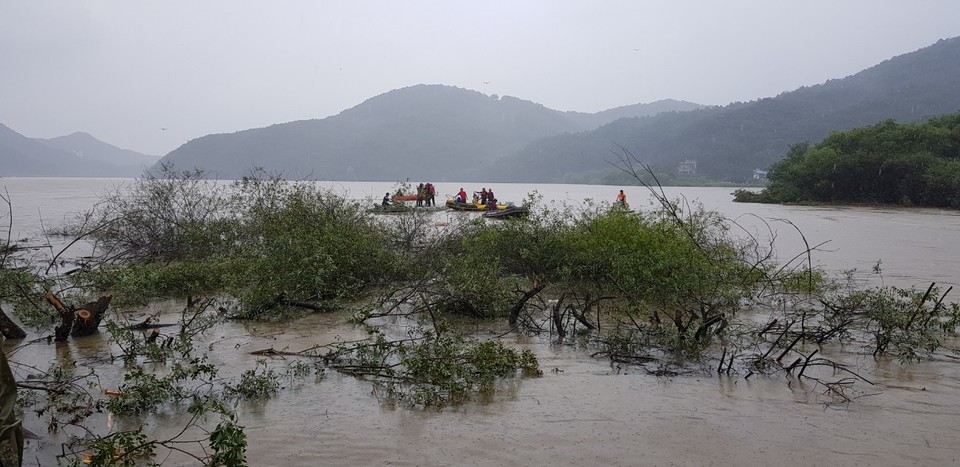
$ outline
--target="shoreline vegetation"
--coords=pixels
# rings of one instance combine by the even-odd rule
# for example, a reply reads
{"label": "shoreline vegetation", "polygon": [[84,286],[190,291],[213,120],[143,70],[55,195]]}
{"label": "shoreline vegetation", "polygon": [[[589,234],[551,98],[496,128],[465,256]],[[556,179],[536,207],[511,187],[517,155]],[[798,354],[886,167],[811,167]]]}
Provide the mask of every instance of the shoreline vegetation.
{"label": "shoreline vegetation", "polygon": [[[162,174],[139,179],[128,190],[105,195],[90,211],[57,230],[72,242],[89,241],[97,253],[68,269],[57,253],[41,266],[24,260],[11,248],[0,249],[0,304],[39,340],[21,337],[10,358],[17,385],[17,416],[69,438],[55,456],[70,464],[129,465],[161,459],[173,452],[207,465],[244,465],[247,443],[239,401],[274,398],[293,382],[303,383],[334,371],[366,382],[380,403],[432,411],[497,395],[504,382],[546,376],[533,351],[515,349],[506,337],[517,336],[574,346],[606,365],[627,365],[654,376],[717,375],[757,378],[780,376],[835,403],[849,403],[866,394],[871,377],[830,355],[829,347],[837,342],[866,356],[892,356],[906,363],[933,358],[958,331],[960,306],[947,300],[950,291],[925,283],[922,288],[863,287],[814,267],[812,255],[820,245],[809,245],[786,263],[775,260],[773,235],[762,236],[696,204],[666,198],[653,171],[624,150],[617,168],[651,191],[657,206],[639,213],[589,201],[575,207],[545,203],[533,192],[524,204],[531,209],[527,218],[492,222],[465,214],[455,222],[437,222],[432,212],[412,211],[385,216],[316,186],[257,173],[229,185],[204,180],[203,174],[165,168]],[[222,375],[209,358],[205,331],[224,321],[266,320],[283,323],[303,314],[342,311],[368,338],[300,349],[263,349],[250,353],[251,366],[238,375]],[[23,366],[16,357],[19,352],[50,352],[40,345],[57,325],[57,340],[79,339],[59,330],[90,318],[81,305],[109,295],[102,318],[113,349],[110,358],[68,367],[56,362],[46,369]],[[183,299],[186,304],[175,323],[131,322],[130,316],[156,300]],[[144,414],[185,413],[192,416],[174,437],[158,438],[137,422]],[[110,411],[119,422],[108,429],[90,421],[97,411]],[[480,322],[506,325],[503,334],[476,333]]]}
{"label": "shoreline vegetation", "polygon": [[759,203],[900,206],[960,209],[960,113],[933,119],[921,124],[898,124],[891,120],[875,125],[832,134],[818,145],[800,144],[792,146],[786,157],[774,165],[768,173],[769,185],[758,192],[746,189],[737,190],[734,194],[734,201]]}

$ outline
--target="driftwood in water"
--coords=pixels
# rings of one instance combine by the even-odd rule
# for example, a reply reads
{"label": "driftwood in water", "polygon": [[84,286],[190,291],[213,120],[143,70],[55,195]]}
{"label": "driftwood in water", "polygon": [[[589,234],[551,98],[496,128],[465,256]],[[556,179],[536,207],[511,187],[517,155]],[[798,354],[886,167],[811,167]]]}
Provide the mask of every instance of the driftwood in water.
{"label": "driftwood in water", "polygon": [[178,324],[169,323],[165,324],[157,323],[153,323],[152,320],[154,318],[148,318],[143,321],[137,324],[127,326],[126,329],[135,330],[140,330],[155,329],[160,328],[177,326]]}
{"label": "driftwood in water", "polygon": [[0,334],[9,339],[21,339],[26,337],[26,334],[23,329],[10,319],[2,309],[0,309]]}
{"label": "driftwood in water", "polygon": [[112,295],[101,296],[97,301],[88,303],[77,309],[64,305],[62,301],[51,292],[47,292],[46,300],[56,309],[61,319],[61,324],[55,328],[55,341],[66,341],[68,336],[79,337],[90,335],[96,333],[99,325],[112,299]]}
{"label": "driftwood in water", "polygon": [[278,350],[275,349],[271,348],[249,352],[250,355],[261,356],[277,359],[283,359],[287,356],[318,358],[327,361],[333,360],[335,358],[331,354],[323,355],[312,352],[315,348],[308,349],[297,352]]}

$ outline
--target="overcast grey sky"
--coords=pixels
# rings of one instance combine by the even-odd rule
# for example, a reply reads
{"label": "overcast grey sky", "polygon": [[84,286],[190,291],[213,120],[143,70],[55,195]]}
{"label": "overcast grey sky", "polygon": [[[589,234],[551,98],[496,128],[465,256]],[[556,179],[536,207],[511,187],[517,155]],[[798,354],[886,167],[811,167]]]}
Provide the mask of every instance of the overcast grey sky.
{"label": "overcast grey sky", "polygon": [[114,145],[156,155],[165,154],[189,140],[210,133],[231,132],[296,120],[328,117],[387,91],[420,83],[443,84],[534,101],[554,109],[593,112],[618,106],[671,98],[714,105],[751,100],[853,74],[889,58],[933,44],[940,39],[960,35],[960,0],[889,1],[885,0],[725,1],[519,1],[334,1],[282,0],[263,1],[141,0],[88,1],[78,0],[0,0],[0,122],[29,137],[54,137],[82,130]]}

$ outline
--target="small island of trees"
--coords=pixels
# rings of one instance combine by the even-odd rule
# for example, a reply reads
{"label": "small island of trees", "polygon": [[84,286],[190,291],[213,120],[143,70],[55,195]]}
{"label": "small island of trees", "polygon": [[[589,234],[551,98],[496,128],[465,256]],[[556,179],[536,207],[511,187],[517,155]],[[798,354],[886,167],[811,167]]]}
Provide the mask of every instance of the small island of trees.
{"label": "small island of trees", "polygon": [[921,124],[900,124],[890,120],[875,125],[832,134],[818,145],[800,144],[792,146],[786,157],[772,166],[769,174],[770,185],[759,193],[746,190],[737,190],[734,200],[744,202],[788,203],[893,204],[897,205],[960,208],[960,113],[933,119]]}

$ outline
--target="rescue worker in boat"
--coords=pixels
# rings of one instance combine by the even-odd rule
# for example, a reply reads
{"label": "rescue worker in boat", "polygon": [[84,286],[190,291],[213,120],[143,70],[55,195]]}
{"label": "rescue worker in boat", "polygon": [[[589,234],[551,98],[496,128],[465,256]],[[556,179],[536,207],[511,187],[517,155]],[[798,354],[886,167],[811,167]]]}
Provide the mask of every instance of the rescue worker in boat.
{"label": "rescue worker in boat", "polygon": [[384,206],[389,206],[390,204],[391,197],[389,192],[387,192],[383,198],[382,201],[381,205]]}
{"label": "rescue worker in boat", "polygon": [[488,200],[488,193],[486,189],[482,187],[480,194],[480,203],[484,205],[486,205]]}
{"label": "rescue worker in boat", "polygon": [[486,206],[486,210],[490,211],[494,211],[498,210],[498,200],[497,200],[493,198],[489,198],[489,201]]}
{"label": "rescue worker in boat", "polygon": [[488,200],[492,200],[495,198],[494,195],[492,188],[487,190],[487,198]]}
{"label": "rescue worker in boat", "polygon": [[623,190],[621,188],[618,195],[617,195],[615,204],[623,207],[626,208],[628,207],[628,204],[626,200],[626,197]]}
{"label": "rescue worker in boat", "polygon": [[455,202],[458,203],[466,203],[467,199],[467,195],[464,189],[461,186],[460,190],[456,196],[456,198]]}
{"label": "rescue worker in boat", "polygon": [[473,193],[472,202],[474,204],[479,204],[479,200],[478,193],[476,192]]}

